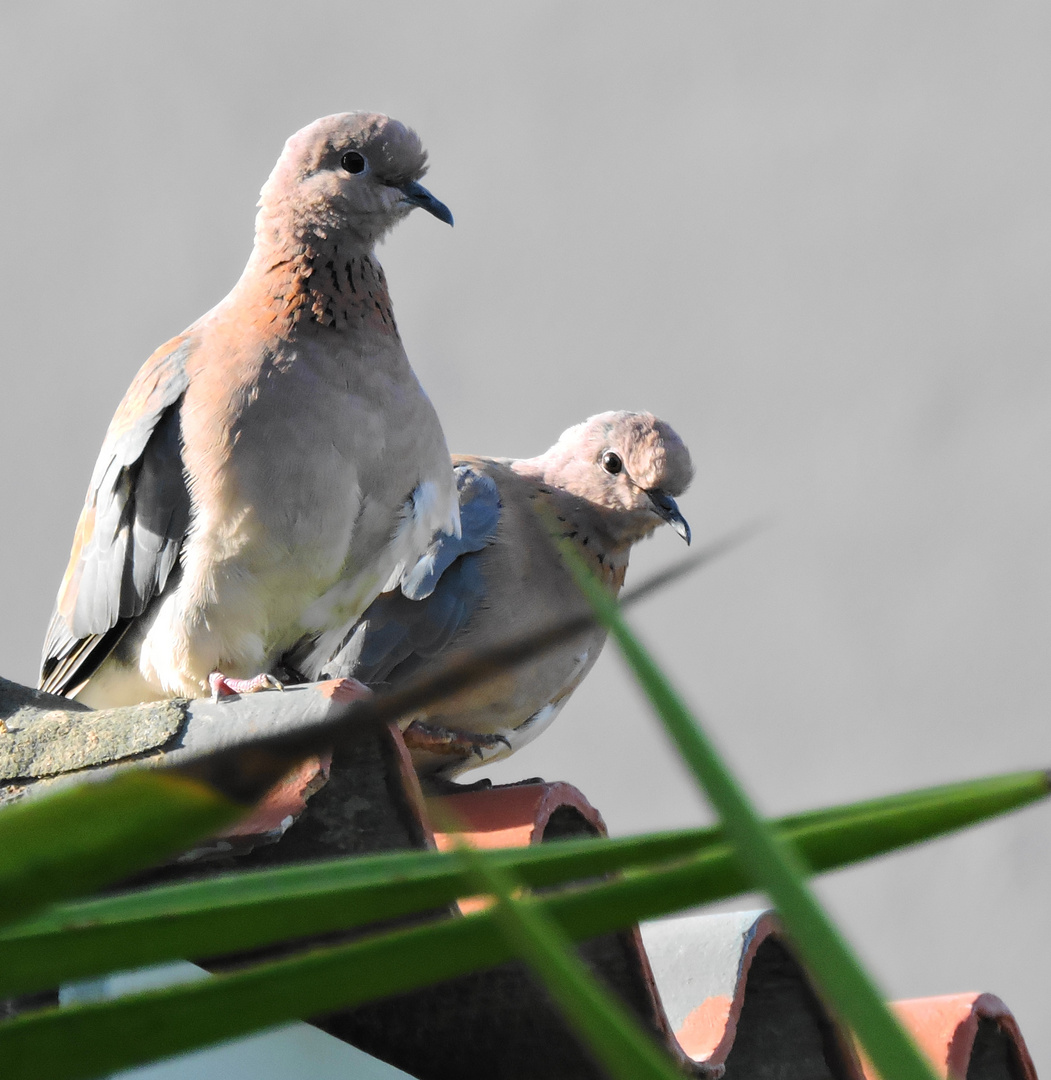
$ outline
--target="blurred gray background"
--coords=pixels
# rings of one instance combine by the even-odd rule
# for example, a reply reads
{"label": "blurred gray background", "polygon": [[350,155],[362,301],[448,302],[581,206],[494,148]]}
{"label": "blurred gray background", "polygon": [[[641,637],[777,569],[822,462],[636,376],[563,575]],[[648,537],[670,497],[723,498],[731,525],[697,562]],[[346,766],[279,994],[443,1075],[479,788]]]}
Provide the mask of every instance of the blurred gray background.
{"label": "blurred gray background", "polygon": [[[223,296],[250,252],[255,198],[287,135],[318,115],[359,107],[385,111],[417,127],[432,155],[428,186],[455,211],[456,229],[413,214],[381,252],[407,349],[457,451],[532,456],[570,424],[608,408],[651,409],[678,428],[694,452],[698,479],[681,502],[699,542],[758,518],[769,524],[759,537],[632,616],[765,810],[772,814],[1015,768],[1050,765],[1051,504],[1047,496],[1051,440],[1051,10],[1041,5],[762,3],[289,4],[5,4],[0,15],[3,390],[1,396],[0,671],[29,683],[93,462],[111,413],[144,357]],[[819,890],[894,997],[972,990],[997,992],[1013,1008],[1043,1070],[1051,1069],[1048,813],[1046,806],[822,882]],[[490,774],[499,781],[537,774],[578,784],[620,833],[697,823],[709,814],[610,649],[548,735]],[[629,581],[685,552],[669,529],[639,550]]]}

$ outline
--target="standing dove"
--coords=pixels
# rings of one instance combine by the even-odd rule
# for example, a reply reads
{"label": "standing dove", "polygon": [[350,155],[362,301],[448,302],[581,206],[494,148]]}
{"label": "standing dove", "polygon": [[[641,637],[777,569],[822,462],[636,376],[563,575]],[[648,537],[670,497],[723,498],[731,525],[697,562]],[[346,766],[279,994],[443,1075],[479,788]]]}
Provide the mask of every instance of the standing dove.
{"label": "standing dove", "polygon": [[[562,562],[538,508],[545,509],[592,570],[616,594],[622,586],[632,546],[666,521],[689,543],[691,532],[674,499],[688,487],[694,473],[687,448],[670,426],[649,413],[606,412],[566,430],[555,445],[539,457],[519,460],[454,455],[463,534],[458,539],[441,534],[400,587],[377,597],[326,672],[396,688],[413,678],[435,673],[451,661],[590,610]],[[503,758],[536,738],[551,722],[596,661],[607,634],[598,626],[493,680],[446,698],[408,720],[404,733],[418,772],[444,781],[473,766]]]}
{"label": "standing dove", "polygon": [[114,415],[95,467],[44,647],[40,686],[99,708],[180,695],[240,692],[272,684],[281,663],[312,679],[378,593],[396,586],[436,535],[459,536],[456,488],[439,419],[409,364],[398,333],[384,275],[373,251],[378,240],[415,206],[452,225],[451,212],[419,183],[427,157],[415,132],[379,114],[345,113],[321,118],[291,136],[260,195],[253,250],[243,274],[224,300],[146,360]]}

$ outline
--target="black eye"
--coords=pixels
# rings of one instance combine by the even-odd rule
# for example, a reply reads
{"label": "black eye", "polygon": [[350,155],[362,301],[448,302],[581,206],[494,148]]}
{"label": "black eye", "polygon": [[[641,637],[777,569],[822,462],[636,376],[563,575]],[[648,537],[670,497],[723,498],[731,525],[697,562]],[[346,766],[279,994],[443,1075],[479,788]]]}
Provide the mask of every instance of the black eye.
{"label": "black eye", "polygon": [[617,475],[622,471],[623,463],[619,455],[612,451],[607,450],[602,454],[601,463],[604,469],[612,475]]}
{"label": "black eye", "polygon": [[341,157],[341,164],[343,169],[352,174],[357,174],[362,172],[365,168],[366,164],[365,159],[361,153],[356,151],[348,151]]}

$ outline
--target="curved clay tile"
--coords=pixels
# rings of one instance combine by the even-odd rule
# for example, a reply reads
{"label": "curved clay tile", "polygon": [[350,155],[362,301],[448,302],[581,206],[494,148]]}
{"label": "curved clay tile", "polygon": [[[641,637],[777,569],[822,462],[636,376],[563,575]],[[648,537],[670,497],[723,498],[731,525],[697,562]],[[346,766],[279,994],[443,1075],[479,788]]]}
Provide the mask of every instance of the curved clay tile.
{"label": "curved clay tile", "polygon": [[[1015,1019],[1004,1003],[993,994],[966,993],[898,1001],[893,1007],[918,1044],[936,1065],[939,1075],[954,1080],[1037,1080],[1036,1071]],[[866,1077],[870,1080],[879,1078],[866,1062]]]}

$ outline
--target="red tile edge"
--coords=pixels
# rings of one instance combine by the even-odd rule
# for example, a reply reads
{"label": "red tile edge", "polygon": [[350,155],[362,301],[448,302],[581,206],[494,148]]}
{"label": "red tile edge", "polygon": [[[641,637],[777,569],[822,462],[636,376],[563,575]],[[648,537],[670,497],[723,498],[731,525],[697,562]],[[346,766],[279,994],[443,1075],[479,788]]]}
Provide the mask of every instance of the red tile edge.
{"label": "red tile edge", "polygon": [[438,850],[449,850],[457,838],[466,839],[473,847],[486,848],[529,846],[542,841],[548,822],[556,811],[568,808],[575,810],[603,837],[608,833],[600,814],[574,786],[563,782],[526,784],[478,790],[437,797],[433,800],[441,812],[464,826],[454,833],[435,830],[434,836]]}
{"label": "red tile edge", "polygon": [[[1002,1000],[989,993],[964,993],[898,1001],[892,1005],[908,1031],[934,1064],[940,1075],[950,1080],[961,1080],[966,1077],[980,1022],[985,1019],[994,1022],[1007,1038],[1014,1051],[1021,1080],[1037,1080],[1036,1070],[1015,1018]],[[866,1080],[879,1080],[870,1063],[864,1060]]]}
{"label": "red tile edge", "polygon": [[[213,839],[263,843],[277,840],[304,810],[308,799],[328,782],[331,764],[331,751],[305,759],[271,789],[246,817],[216,835]],[[341,704],[348,704],[370,693],[362,684],[356,684],[351,680],[335,679],[317,683],[310,689],[322,698]]]}
{"label": "red tile edge", "polygon": [[[277,842],[305,809],[308,800],[328,782],[333,753],[327,752],[305,759],[266,794],[245,817],[180,858],[179,862],[189,862],[214,854],[224,854],[234,850],[242,855],[257,845]],[[421,826],[423,846],[433,848],[434,844],[430,829],[421,824],[426,821],[423,792],[397,723],[391,722],[386,725],[390,742],[394,749],[401,788]],[[367,689],[353,680],[335,679],[317,683],[311,689],[323,698],[341,704],[348,704],[368,693]]]}
{"label": "red tile edge", "polygon": [[760,945],[770,936],[780,937],[780,923],[771,911],[759,917],[740,957],[737,978],[732,999],[722,995],[706,999],[689,1013],[675,1036],[685,1053],[693,1060],[711,1065],[724,1065],[732,1048],[744,1002],[751,963]]}
{"label": "red tile edge", "polygon": [[276,834],[280,836],[305,809],[307,800],[328,781],[331,762],[331,753],[306,759],[292,772],[271,789],[247,816],[228,828],[217,834],[217,838],[260,838]]}
{"label": "red tile edge", "polygon": [[411,753],[405,743],[402,732],[397,722],[392,721],[387,724],[389,745],[394,751],[402,792],[415,819],[414,824],[418,832],[418,842],[421,847],[433,850],[437,845],[434,831],[431,826],[427,810],[427,801],[423,793],[418,775],[412,762]]}
{"label": "red tile edge", "polygon": [[685,1053],[694,1060],[715,1063],[723,1063],[729,1051],[740,1010],[740,1002],[723,995],[708,998],[690,1013],[677,1033],[676,1038]]}
{"label": "red tile edge", "polygon": [[[433,830],[433,841],[438,850],[450,851],[459,839],[477,848],[523,847],[542,842],[545,830],[553,814],[560,809],[570,808],[578,812],[601,835],[607,835],[605,826],[599,814],[576,788],[564,782],[541,782],[483,789],[435,797],[425,801],[432,806],[432,817],[444,822],[458,822],[462,827],[453,831]],[[490,902],[488,896],[463,897],[457,904],[462,914],[469,914],[487,907]]]}

